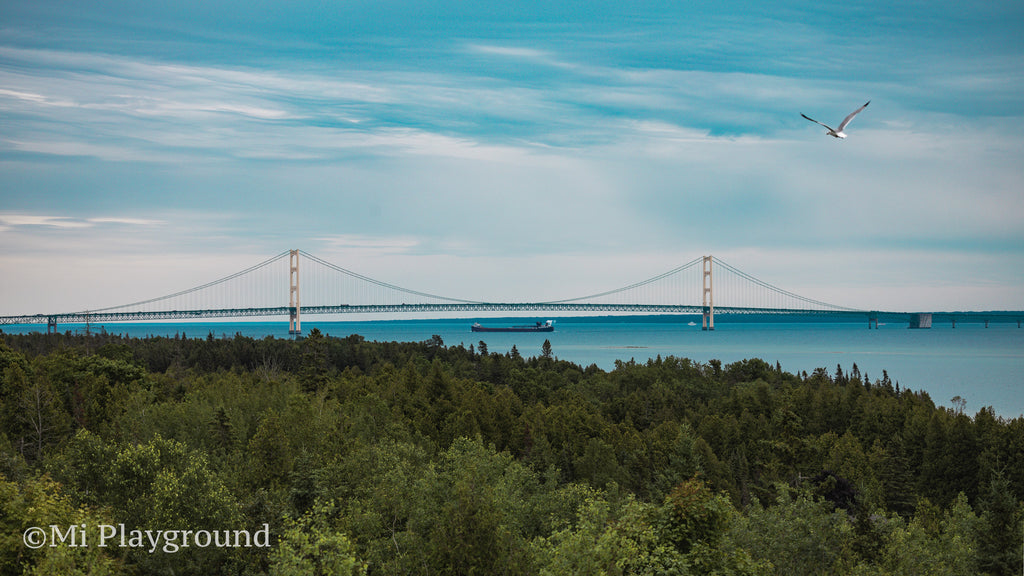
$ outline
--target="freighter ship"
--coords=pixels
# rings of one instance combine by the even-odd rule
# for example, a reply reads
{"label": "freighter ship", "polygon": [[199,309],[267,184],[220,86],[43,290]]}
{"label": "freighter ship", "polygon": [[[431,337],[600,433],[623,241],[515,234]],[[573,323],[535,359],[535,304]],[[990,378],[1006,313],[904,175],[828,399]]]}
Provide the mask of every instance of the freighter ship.
{"label": "freighter ship", "polygon": [[549,320],[545,323],[537,322],[533,325],[526,325],[503,327],[485,327],[478,323],[474,323],[471,327],[472,332],[554,332],[553,320]]}

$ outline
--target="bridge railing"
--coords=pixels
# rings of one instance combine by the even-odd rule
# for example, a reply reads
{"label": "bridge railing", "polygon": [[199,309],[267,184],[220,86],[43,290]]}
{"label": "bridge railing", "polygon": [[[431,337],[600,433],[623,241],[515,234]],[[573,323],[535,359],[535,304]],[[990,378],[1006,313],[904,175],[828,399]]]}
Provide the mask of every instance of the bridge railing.
{"label": "bridge railing", "polygon": [[[53,330],[57,324],[236,317],[266,317],[287,316],[296,311],[288,305],[292,264],[288,258],[298,252],[302,257],[298,272],[300,311],[304,314],[404,313],[411,312],[596,312],[700,314],[707,311],[703,306],[703,288],[712,284],[714,311],[719,314],[742,314],[759,313],[792,314],[823,313],[879,318],[879,314],[906,315],[910,313],[880,313],[839,306],[795,294],[763,281],[719,259],[699,257],[664,273],[621,287],[574,298],[542,302],[488,302],[448,297],[410,289],[359,274],[302,251],[285,251],[250,267],[212,282],[159,297],[87,311],[52,314],[30,314],[0,317],[0,325],[21,324],[46,324]],[[1001,321],[1021,317],[1024,313],[954,313],[965,319],[985,317]]]}

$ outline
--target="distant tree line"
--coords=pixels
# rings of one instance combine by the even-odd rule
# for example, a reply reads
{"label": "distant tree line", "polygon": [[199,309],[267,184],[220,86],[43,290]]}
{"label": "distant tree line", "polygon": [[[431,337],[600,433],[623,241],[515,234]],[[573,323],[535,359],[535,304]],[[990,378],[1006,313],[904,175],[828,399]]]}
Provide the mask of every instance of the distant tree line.
{"label": "distant tree line", "polygon": [[[917,575],[1020,574],[1024,508],[1024,418],[1002,419],[990,408],[966,415],[961,404],[938,408],[925,392],[899,388],[886,373],[872,382],[854,366],[794,375],[756,358],[727,365],[661,356],[645,363],[618,362],[611,372],[559,360],[549,341],[535,351],[492,352],[485,344],[448,346],[438,337],[415,343],[373,343],[359,336],[327,337],[314,330],[304,339],[122,337],[114,335],[0,335],[0,574],[524,574]],[[124,525],[131,529],[253,530],[268,523],[274,544],[268,548],[189,547],[172,554],[112,546],[29,548],[22,540],[26,528],[52,525]]]}

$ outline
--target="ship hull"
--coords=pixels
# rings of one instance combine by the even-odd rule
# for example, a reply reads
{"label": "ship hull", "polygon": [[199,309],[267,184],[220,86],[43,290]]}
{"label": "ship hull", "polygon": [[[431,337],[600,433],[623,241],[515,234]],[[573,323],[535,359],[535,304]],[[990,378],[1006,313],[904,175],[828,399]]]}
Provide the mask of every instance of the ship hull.
{"label": "ship hull", "polygon": [[511,332],[554,332],[554,326],[550,323],[545,324],[537,323],[536,325],[528,326],[493,327],[486,327],[476,323],[471,326],[472,332],[502,332],[506,333]]}

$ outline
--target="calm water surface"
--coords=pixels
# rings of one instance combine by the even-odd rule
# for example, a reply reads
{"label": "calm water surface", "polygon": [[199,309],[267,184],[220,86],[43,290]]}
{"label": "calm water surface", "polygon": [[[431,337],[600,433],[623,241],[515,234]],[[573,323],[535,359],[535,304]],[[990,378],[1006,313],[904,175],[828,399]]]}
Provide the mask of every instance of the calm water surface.
{"label": "calm water surface", "polygon": [[[422,341],[439,334],[447,345],[477,345],[484,340],[491,352],[508,352],[514,344],[523,356],[539,356],[544,339],[549,339],[556,357],[586,366],[593,364],[610,371],[618,360],[644,362],[659,355],[685,357],[703,363],[716,358],[726,364],[748,358],[760,358],[793,373],[824,367],[833,375],[838,364],[848,373],[854,363],[873,380],[882,377],[883,370],[902,387],[927,391],[938,405],[950,406],[953,396],[965,398],[970,414],[984,406],[992,406],[999,415],[1010,418],[1024,415],[1024,330],[1014,324],[958,324],[956,328],[938,324],[927,330],[909,330],[905,324],[890,324],[869,330],[866,323],[743,321],[716,318],[716,331],[701,331],[699,318],[559,318],[552,333],[472,333],[469,326],[476,320],[487,326],[516,325],[549,318],[507,318],[321,322],[305,319],[302,326],[306,333],[315,327],[332,336],[359,334],[371,341]],[[238,322],[115,324],[104,327],[110,332],[137,336],[185,334],[190,337],[245,335],[287,337],[287,321],[267,322]],[[8,333],[41,329],[37,327],[4,327]],[[61,330],[77,330],[80,326],[61,326]]]}

